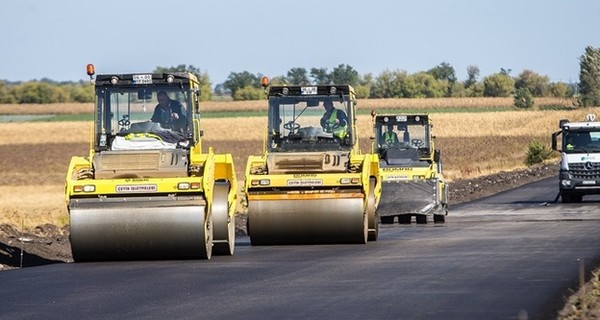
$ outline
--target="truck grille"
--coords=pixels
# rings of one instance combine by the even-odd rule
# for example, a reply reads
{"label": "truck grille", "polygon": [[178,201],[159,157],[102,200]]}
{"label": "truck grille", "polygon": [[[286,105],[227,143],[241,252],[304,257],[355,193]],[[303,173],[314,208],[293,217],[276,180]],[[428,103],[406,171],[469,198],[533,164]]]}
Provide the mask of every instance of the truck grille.
{"label": "truck grille", "polygon": [[589,162],[585,163],[569,163],[569,172],[572,177],[578,179],[589,180],[600,179],[600,162]]}

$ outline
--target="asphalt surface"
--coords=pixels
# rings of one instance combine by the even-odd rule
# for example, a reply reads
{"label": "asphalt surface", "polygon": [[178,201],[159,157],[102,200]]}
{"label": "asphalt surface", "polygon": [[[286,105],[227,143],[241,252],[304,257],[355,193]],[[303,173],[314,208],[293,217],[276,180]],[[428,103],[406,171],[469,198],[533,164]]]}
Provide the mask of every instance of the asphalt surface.
{"label": "asphalt surface", "polygon": [[445,224],[409,225],[381,225],[379,241],[361,245],[324,245],[251,247],[246,237],[238,237],[235,256],[215,257],[211,260],[149,261],[54,264],[0,272],[0,319],[164,319],[168,318],[185,319],[519,319],[551,319],[578,283],[579,259],[583,259],[587,271],[598,264],[600,256],[600,214],[597,210],[600,198],[585,198],[582,204],[553,203],[556,196],[556,178],[551,178],[474,202],[451,208]]}

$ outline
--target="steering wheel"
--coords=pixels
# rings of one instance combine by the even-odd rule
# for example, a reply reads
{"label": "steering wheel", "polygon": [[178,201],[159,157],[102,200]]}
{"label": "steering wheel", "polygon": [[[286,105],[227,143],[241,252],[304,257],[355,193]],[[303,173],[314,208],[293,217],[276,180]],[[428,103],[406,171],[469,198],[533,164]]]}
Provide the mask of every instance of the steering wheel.
{"label": "steering wheel", "polygon": [[340,123],[336,123],[330,124],[328,121],[327,123],[326,121],[324,129],[326,131],[324,132],[331,133],[336,129],[340,128],[341,127]]}
{"label": "steering wheel", "polygon": [[411,144],[418,148],[419,148],[424,145],[424,141],[420,139],[412,139],[411,142]]}
{"label": "steering wheel", "polygon": [[118,121],[118,124],[121,126],[128,126],[130,125],[130,121],[129,120],[128,115],[123,115],[123,118]]}
{"label": "steering wheel", "polygon": [[297,123],[293,121],[289,121],[283,125],[283,128],[292,131],[294,131],[300,128],[300,125]]}

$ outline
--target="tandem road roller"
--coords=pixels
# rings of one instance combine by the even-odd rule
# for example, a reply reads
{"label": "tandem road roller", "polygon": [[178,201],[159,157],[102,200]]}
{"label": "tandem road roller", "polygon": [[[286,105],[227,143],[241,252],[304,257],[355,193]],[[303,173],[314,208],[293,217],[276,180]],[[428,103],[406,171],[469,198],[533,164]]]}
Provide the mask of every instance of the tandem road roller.
{"label": "tandem road roller", "polygon": [[[231,154],[215,154],[211,147],[204,153],[201,143],[202,133],[199,118],[199,82],[192,73],[140,73],[136,74],[97,74],[95,81],[95,107],[94,120],[90,128],[90,148],[88,157],[75,156],[71,159],[66,178],[66,198],[70,220],[70,239],[74,261],[141,259],[178,259],[187,258],[210,259],[212,254],[233,255],[235,243],[235,224],[234,217],[237,201],[235,171]],[[86,68],[93,83],[94,67],[90,64]]]}
{"label": "tandem road roller", "polygon": [[[245,195],[248,207],[248,233],[252,245],[343,243],[364,243],[378,239],[378,220],[375,209],[381,193],[377,155],[360,153],[355,122],[355,93],[350,85],[316,85],[312,86],[271,86],[267,88],[268,106],[267,134],[262,155],[249,157],[245,173]],[[263,84],[266,88],[269,81],[263,78]]]}
{"label": "tandem road roller", "polygon": [[427,223],[428,216],[432,216],[435,223],[443,223],[448,212],[448,186],[442,173],[441,152],[434,147],[434,139],[431,120],[428,114],[377,114],[374,110],[372,113],[374,128],[373,152],[378,154],[380,161],[380,170],[382,178],[382,196],[377,210],[383,224],[391,224],[397,215],[399,224],[410,224],[413,215],[419,224]]}

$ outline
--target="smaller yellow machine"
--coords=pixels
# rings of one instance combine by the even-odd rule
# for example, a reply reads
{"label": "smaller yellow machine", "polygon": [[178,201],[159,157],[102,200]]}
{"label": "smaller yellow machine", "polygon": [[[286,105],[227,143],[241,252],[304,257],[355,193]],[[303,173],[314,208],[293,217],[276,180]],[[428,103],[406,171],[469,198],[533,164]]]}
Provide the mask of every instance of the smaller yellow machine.
{"label": "smaller yellow machine", "polygon": [[360,153],[355,122],[355,108],[356,98],[353,88],[348,85],[319,85],[315,86],[271,86],[268,91],[268,131],[262,155],[249,157],[246,169],[245,192],[248,205],[248,232],[252,245],[319,243],[364,243],[377,240],[379,224],[375,209],[380,196],[379,165],[376,155]]}
{"label": "smaller yellow machine", "polygon": [[410,224],[412,216],[416,216],[416,222],[420,224],[427,223],[429,214],[433,216],[433,222],[445,223],[445,217],[448,212],[448,185],[443,178],[440,151],[434,148],[431,119],[428,114],[379,114],[372,112],[374,132],[373,152],[379,154],[380,172],[382,179],[382,194],[377,211],[383,224],[392,224],[397,215],[399,224]]}
{"label": "smaller yellow machine", "polygon": [[[232,155],[228,154],[215,154],[211,148],[203,153],[201,141],[199,98],[199,82],[192,73],[143,73],[139,74],[97,74],[95,81],[95,116],[90,128],[90,149],[88,157],[72,156],[66,177],[66,200],[70,217],[70,241],[74,261],[135,259],[198,258],[210,259],[212,254],[233,255],[235,244],[235,214],[237,199],[237,187]],[[95,74],[93,65],[87,65],[90,78]]]}

